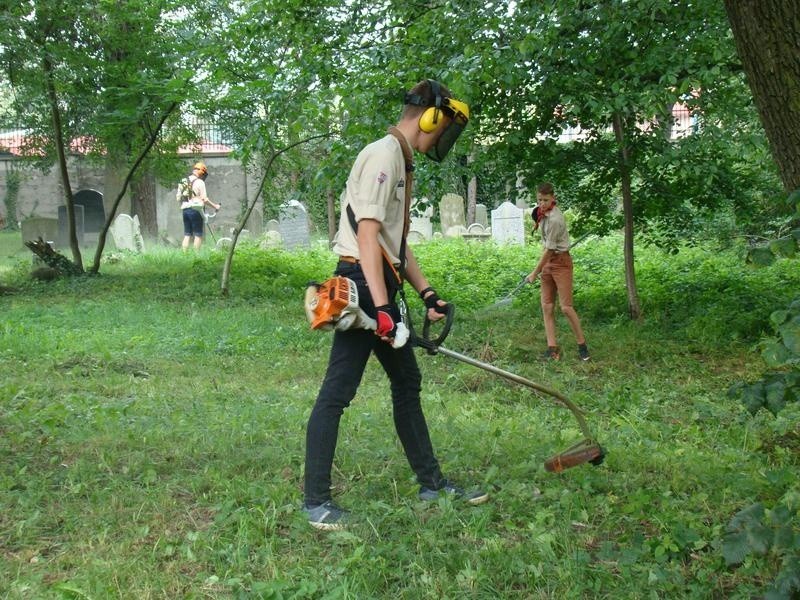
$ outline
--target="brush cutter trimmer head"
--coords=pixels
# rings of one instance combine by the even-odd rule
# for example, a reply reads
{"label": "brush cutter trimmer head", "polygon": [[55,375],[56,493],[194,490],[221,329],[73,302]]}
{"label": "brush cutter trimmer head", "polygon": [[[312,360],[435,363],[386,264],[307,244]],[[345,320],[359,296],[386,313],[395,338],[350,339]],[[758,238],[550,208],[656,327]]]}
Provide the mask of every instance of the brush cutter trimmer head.
{"label": "brush cutter trimmer head", "polygon": [[605,453],[602,447],[591,440],[584,440],[572,446],[566,450],[547,459],[544,463],[545,470],[550,472],[559,473],[566,469],[581,465],[588,462],[596,466],[601,464],[605,457]]}

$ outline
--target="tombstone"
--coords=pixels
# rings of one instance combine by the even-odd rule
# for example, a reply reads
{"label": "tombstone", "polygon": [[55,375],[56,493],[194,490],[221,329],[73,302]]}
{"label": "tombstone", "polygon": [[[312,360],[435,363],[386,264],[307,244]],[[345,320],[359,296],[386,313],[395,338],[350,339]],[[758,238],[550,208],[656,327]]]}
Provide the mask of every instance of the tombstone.
{"label": "tombstone", "polygon": [[[250,230],[246,229],[242,229],[239,233],[238,240],[248,240],[251,238],[251,234]],[[229,227],[229,235],[232,239],[234,235],[236,230],[235,227]]]}
{"label": "tombstone", "polygon": [[454,225],[449,227],[448,227],[444,234],[447,238],[460,238],[464,236],[467,232],[467,228],[462,225]]}
{"label": "tombstone", "polygon": [[279,223],[278,221],[274,219],[270,219],[266,224],[266,231],[280,232],[279,231]]}
{"label": "tombstone", "polygon": [[84,232],[88,234],[99,234],[105,223],[106,216],[103,201],[103,195],[99,192],[95,190],[80,190],[74,194],[73,198],[74,204],[83,206],[84,216]]}
{"label": "tombstone", "polygon": [[489,239],[491,237],[491,233],[487,232],[485,227],[479,223],[472,223],[467,229],[466,233],[462,237],[467,240],[471,240],[482,241]]}
{"label": "tombstone", "polygon": [[291,200],[280,207],[279,225],[278,230],[281,235],[284,244],[287,249],[291,249],[300,246],[308,246],[310,243],[310,236],[307,212],[304,206],[296,200]]}
{"label": "tombstone", "polygon": [[482,225],[484,229],[488,227],[488,218],[487,207],[483,204],[478,203],[475,207],[475,223]]}
{"label": "tombstone", "polygon": [[259,248],[264,249],[276,248],[282,246],[283,242],[281,235],[278,231],[268,230],[264,233],[263,238],[259,244]]}
{"label": "tombstone", "polygon": [[524,245],[524,235],[523,210],[511,203],[507,201],[500,205],[497,209],[491,211],[492,227],[492,238],[499,243],[510,243]]}
{"label": "tombstone", "polygon": [[232,238],[228,237],[222,237],[217,240],[215,244],[215,250],[220,250],[229,248],[233,242]]}
{"label": "tombstone", "polygon": [[424,240],[431,239],[433,233],[433,229],[430,217],[411,217],[409,228],[409,232],[414,231],[422,235]]}
{"label": "tombstone", "polygon": [[254,208],[251,213],[244,226],[256,237],[260,236],[263,230],[263,216],[261,212],[258,208]]}
{"label": "tombstone", "polygon": [[138,215],[132,218],[126,214],[119,214],[110,227],[110,231],[117,249],[140,253],[144,251],[144,241],[141,232]]}
{"label": "tombstone", "polygon": [[466,227],[465,216],[464,201],[462,197],[456,194],[444,194],[440,203],[440,209],[441,230],[447,235],[448,229],[454,226]]}
{"label": "tombstone", "polygon": [[21,236],[23,244],[27,241],[35,241],[40,237],[46,242],[54,242],[58,237],[58,219],[42,217],[30,217],[21,222]]}
{"label": "tombstone", "polygon": [[[69,238],[69,226],[66,206],[58,206],[58,234],[57,243],[59,247],[68,247],[70,243]],[[80,247],[84,242],[84,207],[81,205],[74,205],[75,229],[77,240]]]}
{"label": "tombstone", "polygon": [[407,235],[407,244],[415,244],[424,242],[429,238],[426,238],[424,234],[414,229],[410,229]]}

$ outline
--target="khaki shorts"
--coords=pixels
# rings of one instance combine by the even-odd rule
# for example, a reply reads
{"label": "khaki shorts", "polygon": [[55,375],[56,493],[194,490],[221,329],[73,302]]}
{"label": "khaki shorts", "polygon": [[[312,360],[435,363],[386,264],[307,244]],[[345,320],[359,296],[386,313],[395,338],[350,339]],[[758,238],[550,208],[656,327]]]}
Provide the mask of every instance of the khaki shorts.
{"label": "khaki shorts", "polygon": [[555,254],[544,267],[541,273],[541,304],[550,304],[554,303],[556,291],[557,292],[561,308],[565,306],[573,307],[573,261],[568,252],[563,253]]}

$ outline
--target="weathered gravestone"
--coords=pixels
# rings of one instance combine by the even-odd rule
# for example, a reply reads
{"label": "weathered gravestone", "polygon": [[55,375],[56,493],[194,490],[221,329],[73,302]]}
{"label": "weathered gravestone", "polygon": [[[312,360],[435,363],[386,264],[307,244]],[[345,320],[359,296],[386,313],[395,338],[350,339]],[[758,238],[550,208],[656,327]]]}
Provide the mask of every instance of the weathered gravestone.
{"label": "weathered gravestone", "polygon": [[467,232],[467,228],[462,225],[455,225],[448,228],[444,233],[445,237],[454,238],[459,238],[464,236]]}
{"label": "weathered gravestone", "polygon": [[99,192],[95,190],[80,190],[73,195],[74,204],[83,206],[84,214],[84,232],[87,234],[99,234],[105,223],[106,216],[103,201],[103,195]]}
{"label": "weathered gravestone", "polygon": [[294,199],[281,206],[278,230],[283,240],[284,246],[288,249],[294,248],[300,246],[308,246],[310,243],[310,236],[307,212],[304,206],[299,202]]}
{"label": "weathered gravestone", "polygon": [[423,242],[428,239],[419,231],[412,228],[409,231],[406,238],[408,244],[415,244]]}
{"label": "weathered gravestone", "polygon": [[264,234],[258,246],[262,249],[277,248],[282,246],[283,242],[281,235],[278,231],[274,230],[267,230]]}
{"label": "weathered gravestone", "polygon": [[46,242],[55,242],[58,235],[58,219],[42,217],[30,217],[21,222],[21,226],[22,242],[35,241],[39,238]]}
{"label": "weathered gravestone", "polygon": [[[58,246],[64,248],[69,247],[70,243],[69,238],[69,226],[66,206],[58,206],[58,235],[57,242]],[[84,242],[84,207],[81,205],[74,205],[75,229],[77,240],[80,247]]]}
{"label": "weathered gravestone", "polygon": [[441,230],[446,236],[450,228],[458,226],[466,228],[464,201],[462,197],[456,194],[445,194],[442,198],[439,209],[440,213],[441,226]]}
{"label": "weathered gravestone", "polygon": [[139,253],[144,251],[144,241],[141,233],[138,215],[132,218],[126,214],[119,214],[111,225],[110,231],[117,249],[130,251]]}
{"label": "weathered gravestone", "polygon": [[523,210],[509,202],[504,202],[496,209],[491,212],[492,223],[491,227],[492,233],[492,238],[499,243],[508,243],[524,245],[524,233]]}
{"label": "weathered gravestone", "polygon": [[409,233],[415,232],[423,239],[419,241],[430,240],[433,234],[433,229],[430,217],[410,217]]}
{"label": "weathered gravestone", "polygon": [[485,230],[488,226],[488,216],[487,207],[483,204],[476,204],[475,209],[475,223],[482,225]]}
{"label": "weathered gravestone", "polygon": [[276,219],[271,219],[267,221],[265,230],[268,231],[278,232],[279,230],[279,223]]}

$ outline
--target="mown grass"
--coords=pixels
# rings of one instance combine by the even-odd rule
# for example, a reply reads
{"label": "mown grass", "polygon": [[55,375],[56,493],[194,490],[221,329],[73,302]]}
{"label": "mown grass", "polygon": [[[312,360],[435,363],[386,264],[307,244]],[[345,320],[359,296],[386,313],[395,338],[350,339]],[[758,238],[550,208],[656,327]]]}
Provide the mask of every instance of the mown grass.
{"label": "mown grass", "polygon": [[[533,288],[524,288],[511,307],[481,311],[513,288],[538,257],[538,249],[445,242],[417,246],[417,255],[440,294],[458,305],[456,324],[445,346],[563,391],[589,412],[589,423],[609,453],[603,467],[581,467],[556,476],[543,471],[542,460],[580,438],[571,415],[548,400],[486,372],[442,356],[417,355],[425,378],[423,400],[436,449],[446,473],[463,483],[487,486],[492,502],[474,509],[445,501],[427,507],[416,500],[416,487],[393,431],[386,384],[379,367],[371,363],[352,407],[344,414],[334,473],[335,498],[358,517],[350,531],[325,535],[309,529],[300,511],[305,425],[327,362],[329,336],[308,330],[300,303],[305,282],[327,277],[335,259],[324,250],[290,253],[243,247],[234,260],[229,298],[218,295],[222,256],[207,250],[197,256],[167,249],[102,265],[101,276],[43,283],[28,281],[29,257],[6,258],[0,281],[18,291],[0,298],[0,596],[10,598],[750,598],[779,567],[768,558],[750,559],[737,570],[726,569],[718,545],[729,517],[758,497],[770,501],[797,484],[797,409],[752,418],[724,393],[731,382],[763,368],[753,346],[768,325],[769,311],[784,305],[800,282],[796,263],[783,261],[758,272],[744,266],[737,252],[687,248],[674,257],[639,248],[637,271],[646,321],[638,326],[627,319],[618,239],[586,241],[576,252],[576,304],[586,329],[594,361],[579,363],[565,322],[559,324],[566,359],[548,366],[535,359],[545,343]],[[409,294],[416,315],[420,303]]]}

